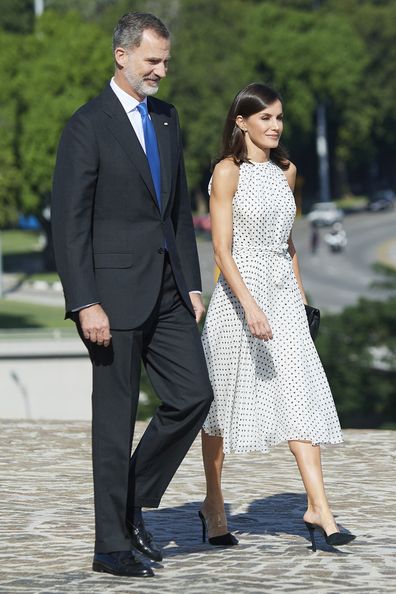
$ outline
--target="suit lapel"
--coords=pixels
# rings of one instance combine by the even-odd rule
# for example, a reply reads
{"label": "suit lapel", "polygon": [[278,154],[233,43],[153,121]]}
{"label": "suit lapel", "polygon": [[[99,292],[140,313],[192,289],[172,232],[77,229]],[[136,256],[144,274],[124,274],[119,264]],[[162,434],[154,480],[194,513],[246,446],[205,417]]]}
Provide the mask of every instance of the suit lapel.
{"label": "suit lapel", "polygon": [[[138,170],[143,180],[151,194],[156,206],[158,207],[155,190],[147,158],[125,111],[109,85],[103,92],[102,97],[104,110],[109,117],[107,123],[110,131],[122,147],[134,165]],[[161,159],[161,169],[162,167],[162,157]]]}
{"label": "suit lapel", "polygon": [[160,157],[161,173],[161,193],[162,211],[164,213],[170,196],[171,178],[171,156],[170,133],[170,126],[169,117],[164,113],[157,111],[157,104],[148,97],[148,107],[151,119],[156,133]]}

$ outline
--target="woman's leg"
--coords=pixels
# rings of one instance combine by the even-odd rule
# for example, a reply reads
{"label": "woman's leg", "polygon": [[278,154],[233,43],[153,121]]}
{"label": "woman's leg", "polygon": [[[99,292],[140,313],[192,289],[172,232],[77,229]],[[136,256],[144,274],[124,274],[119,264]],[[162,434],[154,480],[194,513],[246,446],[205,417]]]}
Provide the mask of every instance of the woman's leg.
{"label": "woman's leg", "polygon": [[209,435],[202,430],[201,434],[202,440],[202,451],[204,468],[206,480],[206,496],[203,506],[209,512],[218,510],[223,508],[224,504],[221,486],[221,480],[224,457],[223,448],[223,438]]}
{"label": "woman's leg", "polygon": [[304,515],[304,521],[306,521],[321,526],[328,535],[339,531],[331,511],[329,505],[325,491],[322,471],[320,446],[313,446],[311,442],[297,441],[289,441],[289,447],[296,459],[299,470],[307,493],[308,505],[307,510]]}
{"label": "woman's leg", "polygon": [[[210,537],[218,536],[227,532],[227,526],[224,511],[224,501],[221,486],[221,480],[224,457],[223,446],[223,438],[209,435],[202,430],[201,434],[202,440],[202,449],[203,459],[206,481],[206,497],[201,507],[201,511],[207,521],[210,532]],[[223,518],[218,518],[220,514]]]}

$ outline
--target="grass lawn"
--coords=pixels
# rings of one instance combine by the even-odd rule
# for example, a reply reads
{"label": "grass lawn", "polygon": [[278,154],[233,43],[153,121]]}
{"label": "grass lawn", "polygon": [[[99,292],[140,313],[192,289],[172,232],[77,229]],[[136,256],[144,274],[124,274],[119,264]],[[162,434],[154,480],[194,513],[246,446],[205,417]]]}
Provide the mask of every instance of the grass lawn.
{"label": "grass lawn", "polygon": [[0,232],[0,238],[3,255],[33,252],[37,251],[41,249],[40,239],[40,233],[36,231],[8,230]]}
{"label": "grass lawn", "polygon": [[26,303],[23,302],[0,299],[0,330],[11,329],[42,328],[73,328],[73,324],[70,320],[64,321],[64,308]]}

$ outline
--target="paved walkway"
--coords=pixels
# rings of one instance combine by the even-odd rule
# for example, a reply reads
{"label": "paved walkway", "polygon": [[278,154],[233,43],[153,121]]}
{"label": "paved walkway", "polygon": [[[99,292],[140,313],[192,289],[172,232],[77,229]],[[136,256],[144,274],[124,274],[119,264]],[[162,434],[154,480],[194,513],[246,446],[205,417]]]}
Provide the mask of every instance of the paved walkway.
{"label": "paved walkway", "polygon": [[[183,463],[163,500],[159,510],[146,512],[146,521],[165,550],[164,563],[155,565],[156,578],[144,580],[132,580],[93,573],[90,569],[93,537],[93,521],[89,425],[85,422],[44,422],[0,421],[0,594],[48,594],[53,593],[74,594],[173,594],[286,593],[335,594],[349,592],[364,594],[396,593],[396,526],[394,506],[396,431],[345,431],[345,445],[325,449],[324,466],[330,498],[339,523],[357,534],[357,540],[348,547],[337,550],[329,547],[320,539],[320,551],[312,553],[301,518],[305,504],[305,497],[293,459],[286,446],[277,446],[270,455],[229,456],[226,462],[224,485],[231,526],[240,540],[240,545],[231,550],[223,550],[201,543],[197,513],[204,487],[198,439]],[[138,428],[138,434],[145,428],[142,422]]]}

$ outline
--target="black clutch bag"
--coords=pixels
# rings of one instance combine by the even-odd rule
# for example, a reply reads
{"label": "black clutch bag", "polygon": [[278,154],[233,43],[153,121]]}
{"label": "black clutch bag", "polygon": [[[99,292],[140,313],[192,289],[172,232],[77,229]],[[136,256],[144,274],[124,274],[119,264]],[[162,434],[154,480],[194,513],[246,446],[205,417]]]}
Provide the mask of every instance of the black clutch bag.
{"label": "black clutch bag", "polygon": [[316,308],[309,305],[305,305],[305,307],[309,328],[312,339],[315,340],[317,336],[319,330],[320,320],[320,310]]}

